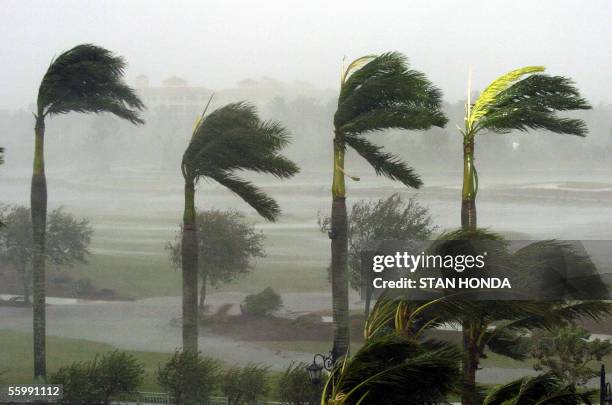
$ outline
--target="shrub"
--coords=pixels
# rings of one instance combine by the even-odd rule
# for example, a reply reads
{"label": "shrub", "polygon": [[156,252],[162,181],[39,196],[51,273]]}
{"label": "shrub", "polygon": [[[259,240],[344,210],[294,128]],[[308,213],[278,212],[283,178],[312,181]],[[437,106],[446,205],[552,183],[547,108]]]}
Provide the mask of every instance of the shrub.
{"label": "shrub", "polygon": [[315,405],[320,403],[321,393],[321,385],[316,385],[311,382],[305,363],[292,363],[283,373],[278,381],[278,395],[281,401],[290,405]]}
{"label": "shrub", "polygon": [[95,361],[93,362],[77,362],[70,365],[59,368],[58,371],[51,375],[49,379],[49,384],[59,384],[63,385],[63,397],[60,403],[65,404],[72,404],[76,405],[96,403],[101,403],[103,399],[103,393],[96,384],[95,367]]}
{"label": "shrub", "polygon": [[61,368],[49,378],[51,384],[62,384],[64,392],[62,403],[73,404],[81,404],[100,403],[109,404],[111,396],[124,392],[135,391],[142,382],[144,371],[143,365],[132,355],[118,351],[113,351],[96,358],[92,361],[76,363]]}
{"label": "shrub", "polygon": [[168,391],[174,397],[176,405],[181,405],[188,401],[193,401],[207,399],[215,389],[219,381],[219,363],[215,360],[208,357],[203,357],[198,353],[190,351],[176,351],[170,359],[163,367],[159,366],[157,378],[158,383]]}
{"label": "shrub", "polygon": [[95,372],[98,388],[103,392],[104,398],[104,403],[108,404],[111,396],[124,392],[130,392],[135,390],[142,384],[144,372],[144,366],[135,357],[127,353],[118,351],[114,351],[103,355],[97,363]]}
{"label": "shrub", "polygon": [[269,388],[267,378],[267,372],[269,367],[258,364],[250,364],[242,368],[236,366],[229,369],[225,374],[223,378],[222,391],[224,395],[228,398],[228,405],[237,405],[248,404],[256,400],[267,393]]}
{"label": "shrub", "polygon": [[274,291],[271,287],[268,287],[259,293],[246,296],[240,307],[243,314],[257,316],[266,316],[279,309],[282,307],[282,300],[279,294]]}

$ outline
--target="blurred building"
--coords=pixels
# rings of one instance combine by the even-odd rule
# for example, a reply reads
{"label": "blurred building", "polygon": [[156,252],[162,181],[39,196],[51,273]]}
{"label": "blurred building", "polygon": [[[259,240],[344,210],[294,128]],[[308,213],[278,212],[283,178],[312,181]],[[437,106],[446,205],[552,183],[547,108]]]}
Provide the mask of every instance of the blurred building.
{"label": "blurred building", "polygon": [[137,92],[147,107],[148,111],[164,110],[179,113],[184,113],[193,115],[202,110],[207,103],[213,91],[204,87],[190,86],[187,81],[179,77],[173,76],[163,81],[161,86],[151,86],[147,76],[141,75],[135,79],[135,87]]}

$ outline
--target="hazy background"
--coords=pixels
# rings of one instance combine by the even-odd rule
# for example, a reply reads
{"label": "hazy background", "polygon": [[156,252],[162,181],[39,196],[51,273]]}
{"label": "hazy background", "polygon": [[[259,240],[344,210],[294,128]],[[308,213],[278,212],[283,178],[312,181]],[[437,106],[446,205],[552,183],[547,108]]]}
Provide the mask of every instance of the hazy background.
{"label": "hazy background", "polygon": [[[361,158],[349,152],[346,169],[363,180],[348,183],[348,206],[362,199],[380,199],[397,192],[427,207],[440,231],[459,227],[462,150],[457,124],[462,126],[468,69],[472,67],[474,93],[508,70],[527,65],[545,65],[550,73],[571,77],[595,109],[575,114],[586,121],[590,131],[587,139],[541,133],[479,136],[475,150],[480,181],[478,200],[479,225],[519,238],[612,239],[612,2],[608,1],[307,1],[0,1],[0,146],[6,147],[6,162],[0,169],[0,203],[29,205],[34,121],[32,115],[38,85],[53,56],[78,44],[91,42],[116,52],[128,61],[127,81],[136,88],[148,107],[143,126],[136,127],[108,115],[71,114],[46,120],[46,159],[50,209],[63,205],[69,213],[90,219],[94,232],[90,262],[70,269],[49,269],[49,283],[70,277],[136,300],[110,303],[49,299],[48,332],[50,336],[91,340],[123,349],[169,352],[180,345],[180,331],[172,320],[180,316],[180,273],[172,269],[164,245],[174,238],[183,211],[183,180],[178,166],[196,120],[214,90],[213,109],[231,101],[248,100],[256,105],[264,118],[279,120],[291,130],[294,140],[285,153],[301,165],[301,174],[284,183],[267,177],[249,176],[280,202],[284,214],[276,224],[265,223],[251,208],[213,182],[199,182],[196,200],[199,208],[239,208],[265,235],[266,258],[258,261],[252,273],[233,284],[211,291],[209,302],[212,307],[233,302],[235,312],[242,297],[270,286],[283,295],[285,316],[314,311],[328,315],[331,302],[326,270],[330,260],[329,239],[317,229],[317,215],[330,212],[332,125],[342,61],[373,53],[401,51],[443,91],[449,125],[424,132],[394,131],[370,136],[372,140],[405,158],[423,178],[425,185],[418,192],[376,176]],[[264,362],[278,369],[295,360],[311,361],[313,352],[327,352],[330,339],[317,342],[243,342],[207,332],[199,339],[205,353],[234,363]],[[31,309],[3,308],[0,331],[18,344],[0,355],[26,380],[31,376],[30,362],[7,357],[30,353]],[[478,376],[487,382],[505,381],[531,371],[519,362],[510,369],[493,359]],[[9,281],[12,269],[0,267],[0,294],[20,293]],[[357,308],[360,301],[353,295],[350,303]],[[609,325],[598,332],[612,335]],[[603,271],[612,271],[609,260]]]}

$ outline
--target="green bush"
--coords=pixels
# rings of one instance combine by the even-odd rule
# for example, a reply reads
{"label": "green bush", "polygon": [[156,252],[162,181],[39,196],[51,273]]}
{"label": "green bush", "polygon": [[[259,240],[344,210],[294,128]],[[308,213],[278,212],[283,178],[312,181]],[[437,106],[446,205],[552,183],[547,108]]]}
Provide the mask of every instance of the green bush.
{"label": "green bush", "polygon": [[194,401],[207,399],[213,393],[219,382],[219,362],[209,357],[203,357],[198,353],[190,351],[176,351],[170,359],[164,366],[159,368],[157,377],[158,383],[170,393],[174,397],[176,405],[181,405],[188,401]]}
{"label": "green bush", "polygon": [[228,405],[239,405],[248,404],[258,399],[267,393],[269,388],[267,378],[267,373],[269,367],[257,364],[250,364],[242,368],[236,366],[229,369],[223,377],[222,392],[228,399]]}
{"label": "green bush", "polygon": [[98,403],[109,404],[112,396],[120,393],[134,391],[142,383],[144,372],[143,365],[132,355],[118,351],[114,351],[96,357],[93,361],[76,363],[61,368],[49,378],[51,384],[62,384],[64,392],[62,403],[73,404],[83,404]]}
{"label": "green bush", "polygon": [[316,385],[311,382],[305,363],[292,363],[283,373],[278,381],[278,394],[280,401],[289,405],[316,405],[320,403],[321,393],[321,385]]}
{"label": "green bush", "polygon": [[282,307],[282,300],[279,294],[274,291],[271,287],[267,287],[261,293],[246,296],[240,306],[242,313],[246,315],[261,316],[266,316],[279,309]]}

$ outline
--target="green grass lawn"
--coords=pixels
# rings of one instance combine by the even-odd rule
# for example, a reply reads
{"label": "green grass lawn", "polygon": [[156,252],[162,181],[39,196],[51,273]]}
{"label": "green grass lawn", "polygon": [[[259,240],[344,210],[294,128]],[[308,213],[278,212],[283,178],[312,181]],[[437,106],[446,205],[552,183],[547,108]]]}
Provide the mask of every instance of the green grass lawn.
{"label": "green grass lawn", "polygon": [[[0,371],[7,370],[1,377],[2,383],[26,384],[32,382],[32,334],[26,333],[0,330]],[[49,375],[61,367],[79,361],[87,361],[93,359],[96,354],[114,350],[114,346],[85,340],[71,339],[47,336],[47,367]],[[160,391],[155,376],[159,364],[164,364],[171,355],[167,353],[146,352],[138,351],[127,351],[144,364],[145,374],[142,390]]]}

